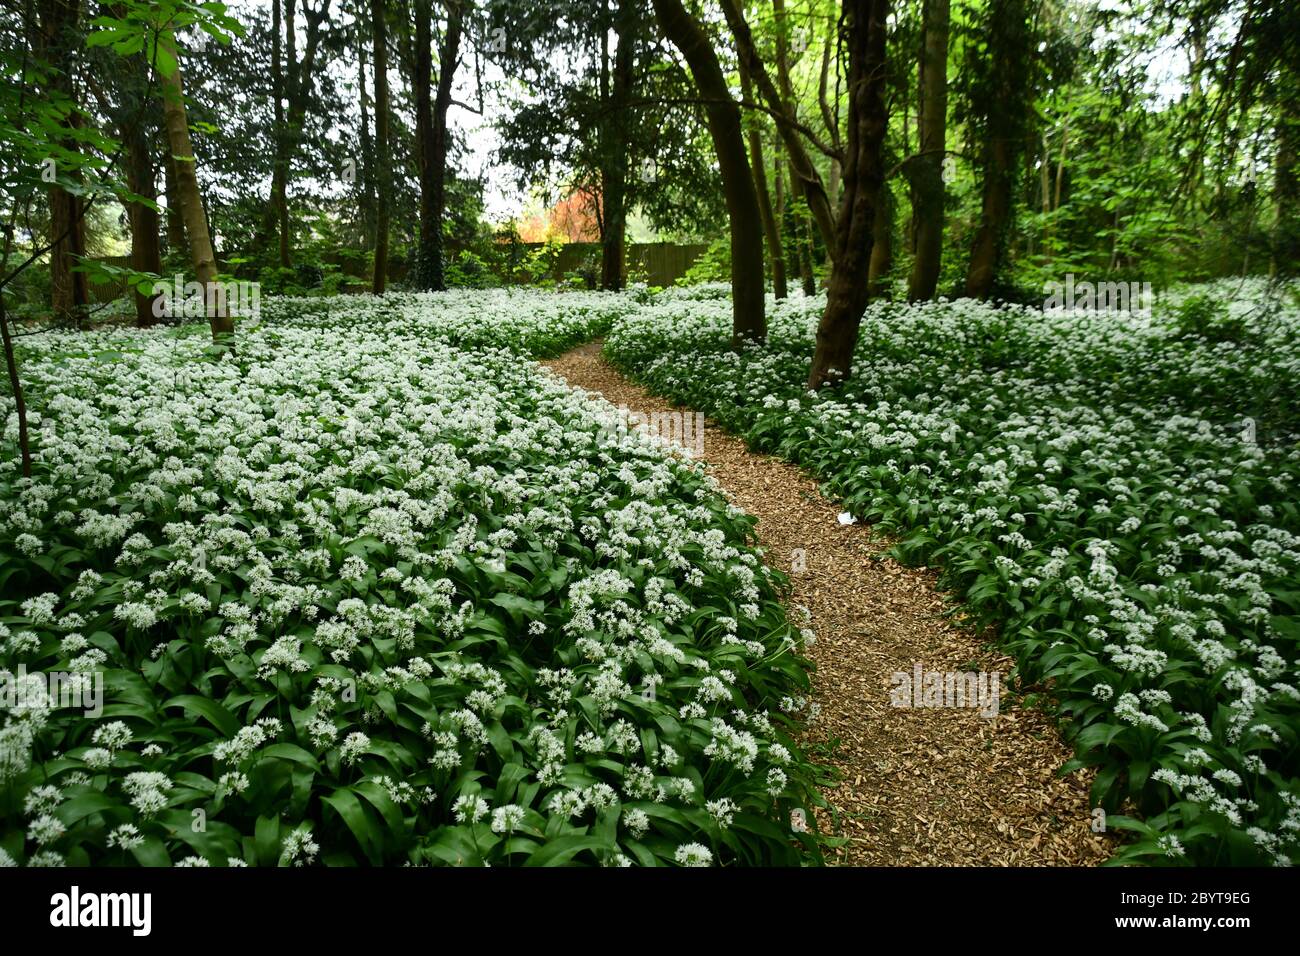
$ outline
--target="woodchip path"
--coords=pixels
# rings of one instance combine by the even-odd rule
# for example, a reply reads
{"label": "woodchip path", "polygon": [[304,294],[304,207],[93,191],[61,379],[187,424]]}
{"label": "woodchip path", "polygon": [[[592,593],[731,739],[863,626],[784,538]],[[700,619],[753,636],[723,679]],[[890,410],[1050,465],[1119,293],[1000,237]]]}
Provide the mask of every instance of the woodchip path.
{"label": "woodchip path", "polygon": [[[851,865],[1096,865],[1113,853],[1111,838],[1094,832],[1085,774],[1060,777],[1057,770],[1071,756],[1049,716],[1005,691],[1013,661],[950,619],[932,571],[903,567],[885,554],[888,542],[873,537],[868,527],[839,523],[840,506],[820,495],[816,482],[794,465],[753,451],[710,421],[706,425],[702,459],[732,501],[758,518],[757,533],[769,562],[792,576],[791,609],[807,608],[817,638],[809,653],[816,666],[813,699],[820,709],[800,741],[813,760],[831,769],[823,793],[831,809],[817,811],[821,829],[845,841],[828,855],[829,862]],[[1002,692],[996,716],[985,716],[975,707],[906,708],[891,705],[895,673],[914,674],[917,664],[926,672],[982,672],[1000,675]],[[569,383],[644,414],[672,410],[675,406],[629,381],[605,362],[595,341],[542,364]]]}

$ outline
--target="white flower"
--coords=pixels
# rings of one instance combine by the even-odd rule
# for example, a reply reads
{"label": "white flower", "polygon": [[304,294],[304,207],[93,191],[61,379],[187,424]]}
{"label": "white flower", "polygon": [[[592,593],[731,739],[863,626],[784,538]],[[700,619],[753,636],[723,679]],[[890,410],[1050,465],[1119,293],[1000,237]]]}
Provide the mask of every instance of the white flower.
{"label": "white flower", "polygon": [[347,736],[340,748],[340,754],[343,762],[350,765],[355,762],[371,745],[370,739],[366,734],[359,732],[353,732]]}
{"label": "white flower", "polygon": [[685,867],[707,867],[711,865],[713,860],[712,852],[706,847],[698,843],[689,843],[679,845],[674,855],[676,862]]}
{"label": "white flower", "polygon": [[522,826],[525,816],[525,812],[523,808],[517,805],[510,804],[493,809],[490,827],[493,832],[500,833],[510,833]]}
{"label": "white flower", "polygon": [[486,801],[477,795],[467,794],[457,798],[454,805],[454,815],[457,822],[475,824],[482,820],[489,812],[489,806]]}
{"label": "white flower", "polygon": [[27,834],[27,839],[34,841],[41,847],[62,837],[66,831],[64,824],[57,818],[50,814],[44,814],[31,821]]}

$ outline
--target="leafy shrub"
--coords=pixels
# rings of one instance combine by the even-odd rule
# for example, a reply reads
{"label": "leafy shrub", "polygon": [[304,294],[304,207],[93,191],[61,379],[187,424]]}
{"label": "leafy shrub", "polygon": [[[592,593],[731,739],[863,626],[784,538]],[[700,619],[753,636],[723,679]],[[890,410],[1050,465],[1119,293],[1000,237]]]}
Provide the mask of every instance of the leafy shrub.
{"label": "leafy shrub", "polygon": [[691,286],[704,283],[729,282],[731,274],[731,255],[729,239],[723,238],[712,241],[706,250],[686,271],[677,281],[677,286]]}
{"label": "leafy shrub", "polygon": [[1212,293],[1203,293],[1187,297],[1174,309],[1174,320],[1180,336],[1202,338],[1212,342],[1241,342],[1245,334],[1245,323],[1241,317],[1230,314],[1227,304]]}

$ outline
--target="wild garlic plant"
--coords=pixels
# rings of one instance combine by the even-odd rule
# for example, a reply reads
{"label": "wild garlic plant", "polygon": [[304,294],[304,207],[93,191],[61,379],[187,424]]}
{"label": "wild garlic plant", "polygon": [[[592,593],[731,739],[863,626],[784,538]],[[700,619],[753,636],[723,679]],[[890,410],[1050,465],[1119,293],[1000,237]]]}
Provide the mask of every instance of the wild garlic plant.
{"label": "wild garlic plant", "polygon": [[812,802],[811,769],[792,741],[790,706],[808,687],[802,640],[777,599],[782,583],[752,547],[752,519],[728,505],[698,467],[623,429],[610,406],[570,390],[526,359],[602,332],[618,297],[497,293],[264,301],[262,323],[241,329],[236,350],[213,359],[200,328],[34,334],[22,341],[36,466],[28,481],[15,468],[13,406],[0,400],[0,678],[38,683],[56,672],[103,680],[98,709],[35,693],[0,705],[0,860],[25,865],[601,864],[667,865],[797,863],[817,854],[812,835],[791,829],[791,814]]}
{"label": "wild garlic plant", "polygon": [[615,364],[657,392],[709,413],[757,447],[803,463],[854,514],[899,537],[896,553],[911,561],[939,564],[978,625],[997,625],[1002,643],[1017,655],[1022,683],[1046,686],[1058,700],[1082,764],[1097,767],[1093,799],[1108,812],[1108,824],[1137,834],[1116,856],[1123,862],[1288,864],[1300,858],[1300,455],[1300,314],[1295,287],[1272,289],[1259,282],[1228,281],[1170,295],[1149,314],[998,308],[967,300],[912,305],[873,304],[864,320],[852,378],[838,390],[813,395],[804,389],[821,300],[796,297],[769,303],[769,340],[765,347],[730,351],[730,306],[707,289],[678,291],[615,321],[604,348]]}

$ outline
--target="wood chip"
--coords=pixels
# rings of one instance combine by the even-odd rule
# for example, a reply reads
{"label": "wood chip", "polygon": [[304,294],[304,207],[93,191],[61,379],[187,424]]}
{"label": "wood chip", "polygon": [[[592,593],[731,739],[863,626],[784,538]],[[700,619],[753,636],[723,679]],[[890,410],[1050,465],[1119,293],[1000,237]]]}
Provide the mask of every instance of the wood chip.
{"label": "wood chip", "polygon": [[[1014,662],[990,643],[944,616],[956,600],[937,591],[935,571],[903,567],[883,553],[890,545],[864,524],[841,525],[842,505],[820,496],[816,481],[791,464],[749,451],[740,440],[706,422],[703,459],[730,499],[758,519],[757,533],[768,562],[791,577],[790,608],[808,607],[817,639],[808,653],[816,666],[813,698],[822,708],[800,742],[816,762],[832,767],[839,782],[823,791],[831,810],[816,811],[822,831],[848,837],[845,828],[869,833],[832,852],[832,862],[844,865],[1097,865],[1114,853],[1113,835],[1092,833],[1087,774],[1056,775],[1070,755],[1049,715],[1002,697],[999,715],[991,719],[964,708],[902,708],[891,706],[889,693],[895,672],[910,674],[918,662],[926,672],[979,670],[1000,674],[1004,689]],[[595,341],[543,364],[572,385],[598,393],[613,404],[644,412],[669,411],[676,407],[630,382],[605,362]],[[791,562],[796,548],[805,552],[802,573]]]}

